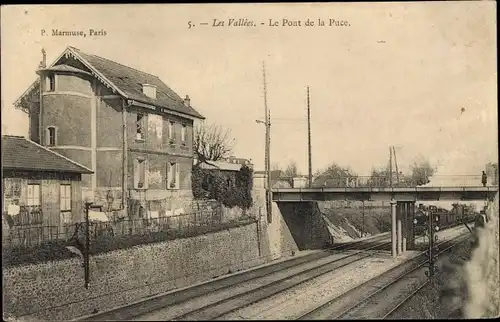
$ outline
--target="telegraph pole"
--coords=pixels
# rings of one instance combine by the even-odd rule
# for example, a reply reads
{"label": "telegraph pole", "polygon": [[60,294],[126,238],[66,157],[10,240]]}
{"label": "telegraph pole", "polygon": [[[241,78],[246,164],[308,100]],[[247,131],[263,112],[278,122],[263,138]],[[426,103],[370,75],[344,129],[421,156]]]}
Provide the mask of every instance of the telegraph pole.
{"label": "telegraph pole", "polygon": [[263,61],[263,86],[264,94],[265,116],[265,124],[266,128],[265,141],[265,169],[267,178],[266,191],[266,206],[268,223],[272,223],[272,213],[271,209],[272,203],[271,184],[270,149],[270,112],[268,108],[267,101],[267,88],[266,79],[265,64]]}
{"label": "telegraph pole", "polygon": [[428,271],[426,271],[426,274],[432,283],[435,273],[437,257],[437,253],[439,250],[438,246],[434,243],[438,240],[438,235],[435,235],[435,231],[437,232],[439,229],[438,223],[439,223],[439,216],[434,216],[434,212],[430,209],[428,212],[428,221],[429,243],[429,247],[427,252],[428,258]]}
{"label": "telegraph pole", "polygon": [[312,151],[311,142],[311,132],[310,111],[310,103],[309,90],[309,86],[307,86],[307,105],[308,125],[308,170],[309,180],[308,185],[310,189],[312,186],[312,154],[311,149]]}
{"label": "telegraph pole", "polygon": [[393,184],[392,183],[392,146],[390,146],[389,149],[390,153],[389,166],[389,180],[390,186],[392,189]]}

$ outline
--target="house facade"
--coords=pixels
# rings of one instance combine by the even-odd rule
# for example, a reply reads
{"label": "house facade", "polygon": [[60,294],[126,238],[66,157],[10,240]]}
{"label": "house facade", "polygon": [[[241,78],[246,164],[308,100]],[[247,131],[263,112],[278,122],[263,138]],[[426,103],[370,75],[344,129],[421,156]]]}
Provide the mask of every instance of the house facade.
{"label": "house facade", "polygon": [[82,175],[82,190],[84,196],[103,206],[105,210],[128,210],[130,214],[136,212],[129,207],[144,207],[146,202],[151,210],[179,208],[192,199],[191,184],[191,169],[193,162],[193,121],[205,118],[191,106],[189,96],[183,99],[155,76],[95,55],[85,53],[73,47],[68,47],[51,66],[46,66],[44,50],[43,59],[37,72],[39,78],[18,100],[14,105],[30,114],[30,139],[93,170],[92,174]]}
{"label": "house facade", "polygon": [[91,174],[92,170],[23,137],[11,136],[2,136],[2,151],[3,193],[2,197],[4,233],[13,234],[18,240],[27,239],[53,239],[64,233],[66,228],[84,220],[84,209],[82,197],[82,176]]}

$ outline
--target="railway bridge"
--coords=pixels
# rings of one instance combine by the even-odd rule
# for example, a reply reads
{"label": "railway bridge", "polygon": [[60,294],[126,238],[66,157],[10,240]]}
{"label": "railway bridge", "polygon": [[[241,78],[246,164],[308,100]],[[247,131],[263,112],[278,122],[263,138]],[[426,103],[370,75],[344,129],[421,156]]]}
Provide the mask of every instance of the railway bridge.
{"label": "railway bridge", "polygon": [[415,202],[420,201],[489,201],[493,200],[498,191],[498,185],[481,185],[481,176],[433,176],[428,184],[421,186],[413,186],[408,183],[401,182],[389,183],[385,180],[377,181],[370,177],[355,177],[351,176],[324,182],[321,186],[307,188],[303,187],[271,189],[272,201],[278,203],[290,203],[320,201],[389,201],[391,205],[391,226],[392,256],[395,257],[414,246],[414,228]]}

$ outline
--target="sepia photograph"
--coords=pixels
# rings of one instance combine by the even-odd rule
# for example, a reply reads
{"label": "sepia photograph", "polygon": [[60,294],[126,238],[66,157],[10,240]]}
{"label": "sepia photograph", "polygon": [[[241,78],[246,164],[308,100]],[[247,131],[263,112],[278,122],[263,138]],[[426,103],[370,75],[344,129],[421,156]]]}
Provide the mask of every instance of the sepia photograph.
{"label": "sepia photograph", "polygon": [[498,162],[497,34],[495,1],[264,3],[1,5],[1,14],[2,299],[2,312],[4,321],[160,321],[247,320],[469,319],[500,317],[500,280]]}

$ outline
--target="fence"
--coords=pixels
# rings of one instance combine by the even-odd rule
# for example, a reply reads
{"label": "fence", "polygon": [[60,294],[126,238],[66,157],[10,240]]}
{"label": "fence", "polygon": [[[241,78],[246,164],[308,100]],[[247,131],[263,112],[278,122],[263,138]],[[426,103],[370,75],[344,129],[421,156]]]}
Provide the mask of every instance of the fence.
{"label": "fence", "polygon": [[[165,232],[165,240],[174,237],[185,237],[219,230],[232,225],[239,225],[255,221],[255,218],[248,216],[244,216],[234,219],[227,218],[219,211],[210,211],[212,212],[183,214],[170,216],[164,216],[153,218],[123,219],[117,218],[111,221],[89,221],[89,232],[90,240],[96,240],[104,236],[111,237],[130,235],[149,235],[155,233]],[[24,225],[14,226],[10,228],[6,239],[4,238],[3,247],[31,247],[53,241],[68,241],[73,238],[77,238],[81,241],[85,240],[86,227],[84,221],[79,223],[67,224],[61,227],[57,226],[42,226]]]}

